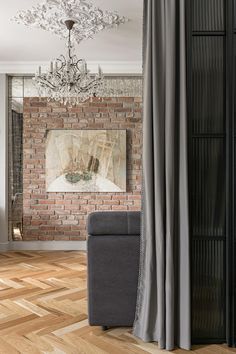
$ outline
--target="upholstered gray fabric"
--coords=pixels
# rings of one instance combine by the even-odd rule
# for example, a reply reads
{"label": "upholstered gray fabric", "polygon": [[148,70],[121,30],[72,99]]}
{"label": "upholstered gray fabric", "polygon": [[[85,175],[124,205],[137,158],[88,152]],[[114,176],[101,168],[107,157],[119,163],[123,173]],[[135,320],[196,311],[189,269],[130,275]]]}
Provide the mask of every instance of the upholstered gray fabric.
{"label": "upholstered gray fabric", "polygon": [[136,211],[124,212],[112,212],[107,211],[103,212],[97,212],[91,213],[88,217],[88,235],[120,235],[124,234],[129,235],[140,235],[140,212]]}
{"label": "upholstered gray fabric", "polygon": [[187,156],[187,122],[186,99],[186,59],[185,0],[144,0],[144,83],[143,116],[143,183],[142,218],[140,276],[138,295],[136,320],[134,326],[134,334],[145,341],[157,341],[160,347],[170,350],[176,345],[186,349],[190,349],[191,341],[190,300],[190,263],[189,240]]}
{"label": "upholstered gray fabric", "polygon": [[[89,324],[103,326],[132,326],[134,321],[136,304],[139,264],[140,235],[130,235],[126,232],[117,234],[117,228],[121,229],[122,221],[125,226],[124,231],[128,230],[133,232],[136,230],[131,225],[127,226],[127,220],[140,224],[140,213],[136,213],[128,216],[127,213],[120,212],[104,213],[98,212],[92,214],[88,220],[88,229],[94,233],[88,236],[88,294]],[[107,232],[103,225],[104,219],[109,221],[109,227]],[[100,225],[106,234],[102,235]],[[98,235],[95,234],[97,229]],[[113,232],[113,234],[107,234]]]}

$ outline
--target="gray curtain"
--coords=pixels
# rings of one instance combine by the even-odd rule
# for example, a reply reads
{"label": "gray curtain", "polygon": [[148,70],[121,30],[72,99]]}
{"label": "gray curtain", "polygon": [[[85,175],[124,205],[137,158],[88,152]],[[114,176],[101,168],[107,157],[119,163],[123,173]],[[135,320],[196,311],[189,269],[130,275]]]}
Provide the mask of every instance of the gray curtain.
{"label": "gray curtain", "polygon": [[140,273],[136,315],[133,334],[145,341],[158,341],[160,348],[173,349],[175,345],[185,349],[190,349],[191,339],[190,310],[190,275],[189,242],[188,193],[187,168],[187,123],[186,100],[185,0],[144,0],[144,98],[143,121],[143,206],[142,217]]}

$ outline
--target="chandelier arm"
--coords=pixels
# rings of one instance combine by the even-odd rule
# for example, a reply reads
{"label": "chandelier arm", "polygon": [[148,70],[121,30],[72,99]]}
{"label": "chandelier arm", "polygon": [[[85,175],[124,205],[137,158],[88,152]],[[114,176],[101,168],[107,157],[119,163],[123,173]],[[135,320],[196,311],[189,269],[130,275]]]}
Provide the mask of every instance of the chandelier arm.
{"label": "chandelier arm", "polygon": [[61,65],[60,69],[63,65],[64,64],[65,66],[64,62],[65,64],[65,58],[63,55],[63,61],[60,57],[55,60],[60,64],[61,64]]}
{"label": "chandelier arm", "polygon": [[[47,79],[45,75],[43,76],[45,77],[41,77],[40,76],[39,81],[45,85],[43,86],[46,86],[51,89],[54,90],[56,89],[58,85],[56,85],[51,82]],[[57,75],[57,77],[61,82],[60,81],[60,86],[64,87],[68,84],[67,83],[64,79],[59,76],[61,75]]]}
{"label": "chandelier arm", "polygon": [[61,83],[60,86],[65,87],[69,84],[68,83],[65,78],[61,78],[60,76]]}
{"label": "chandelier arm", "polygon": [[96,79],[95,79],[89,82],[86,86],[82,86],[80,87],[83,92],[85,90],[86,91],[93,87],[95,85],[93,84],[99,85],[101,83],[102,79],[100,78]]}
{"label": "chandelier arm", "polygon": [[54,85],[50,82],[45,78],[46,77],[41,78],[42,77],[38,78],[38,81],[40,85],[41,83],[45,86],[51,89],[55,89],[57,87]]}
{"label": "chandelier arm", "polygon": [[66,63],[61,61],[61,66],[59,70],[59,72],[63,72],[64,68],[66,67]]}
{"label": "chandelier arm", "polygon": [[76,69],[80,71],[81,73],[81,67],[80,69],[79,63],[83,63],[83,59],[78,59],[76,63],[75,62]]}
{"label": "chandelier arm", "polygon": [[65,63],[66,59],[65,57],[62,53],[58,59],[57,57],[57,60],[62,62],[63,60]]}

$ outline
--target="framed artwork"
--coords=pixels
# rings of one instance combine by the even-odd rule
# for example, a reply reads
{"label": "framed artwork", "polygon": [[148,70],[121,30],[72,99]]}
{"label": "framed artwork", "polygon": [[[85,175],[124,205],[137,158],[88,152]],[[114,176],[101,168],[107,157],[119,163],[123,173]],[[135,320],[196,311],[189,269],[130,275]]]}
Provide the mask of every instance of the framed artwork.
{"label": "framed artwork", "polygon": [[48,130],[46,141],[46,188],[47,192],[126,192],[126,130]]}

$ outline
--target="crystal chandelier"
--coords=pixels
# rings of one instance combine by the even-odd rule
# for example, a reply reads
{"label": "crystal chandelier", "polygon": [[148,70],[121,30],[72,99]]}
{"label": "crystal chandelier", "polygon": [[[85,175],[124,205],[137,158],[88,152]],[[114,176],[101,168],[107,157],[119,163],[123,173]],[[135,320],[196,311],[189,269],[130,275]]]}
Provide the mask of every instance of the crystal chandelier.
{"label": "crystal chandelier", "polygon": [[94,75],[90,75],[85,59],[78,59],[76,55],[72,53],[74,49],[71,39],[71,31],[76,21],[70,19],[65,21],[65,24],[69,32],[67,46],[67,56],[62,55],[53,62],[51,62],[49,70],[43,74],[40,65],[38,71],[35,75],[34,80],[38,88],[40,96],[47,96],[49,100],[55,100],[65,104],[75,105],[83,102],[89,99],[91,96],[96,97],[102,92],[103,78],[103,74],[99,65],[98,69],[98,73]]}

